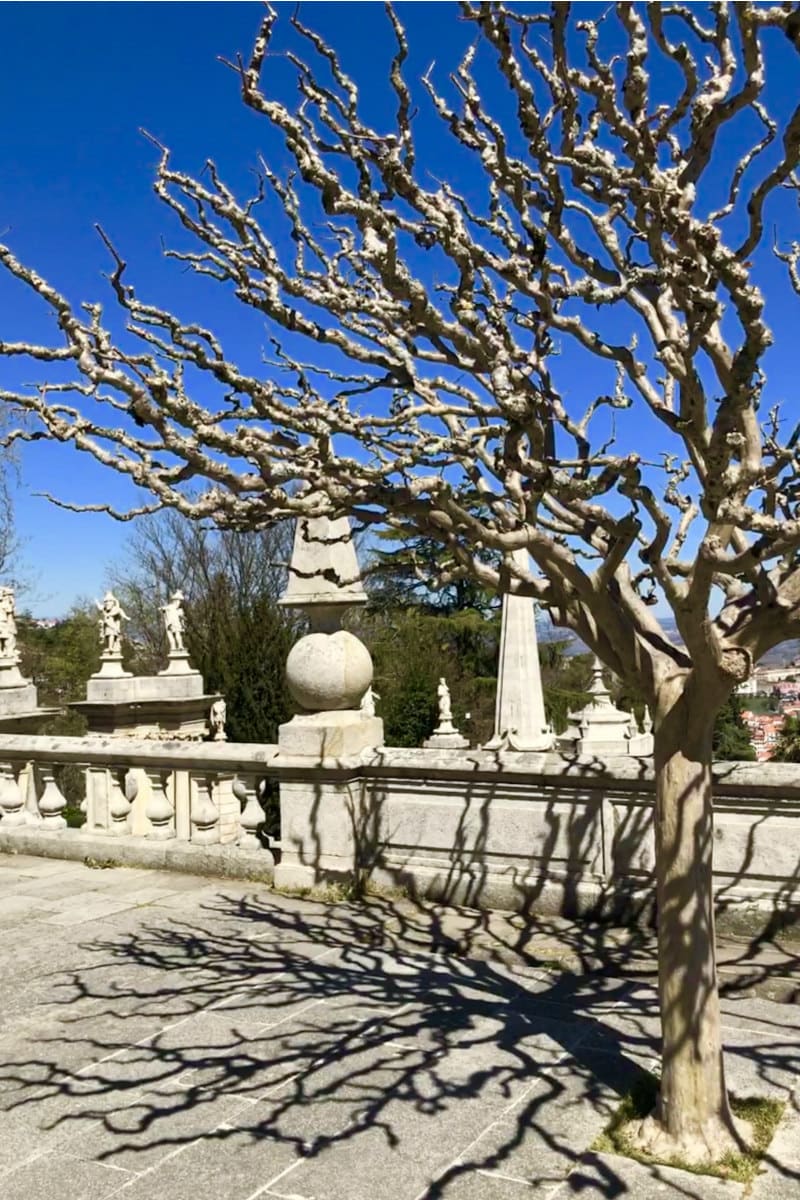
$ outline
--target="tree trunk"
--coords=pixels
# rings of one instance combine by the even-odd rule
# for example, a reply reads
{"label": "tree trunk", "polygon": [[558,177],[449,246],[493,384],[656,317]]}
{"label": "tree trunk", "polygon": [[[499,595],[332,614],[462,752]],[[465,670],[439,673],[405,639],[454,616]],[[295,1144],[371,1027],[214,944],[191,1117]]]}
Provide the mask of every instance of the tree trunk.
{"label": "tree trunk", "polygon": [[655,825],[660,1007],[663,1039],[661,1088],[656,1112],[640,1128],[639,1143],[657,1155],[697,1162],[716,1159],[732,1149],[741,1149],[743,1131],[736,1128],[729,1106],[724,1077],[716,964],[712,876],[713,824],[712,781],[712,738],[714,707],[708,696],[698,697],[694,679],[682,687],[675,681],[659,695],[654,729],[656,785]]}

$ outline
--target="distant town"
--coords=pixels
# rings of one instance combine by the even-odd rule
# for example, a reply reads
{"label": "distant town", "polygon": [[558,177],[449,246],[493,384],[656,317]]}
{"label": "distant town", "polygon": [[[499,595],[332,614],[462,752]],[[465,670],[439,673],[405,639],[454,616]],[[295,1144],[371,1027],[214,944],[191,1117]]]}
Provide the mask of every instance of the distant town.
{"label": "distant town", "polygon": [[785,665],[756,667],[749,679],[739,686],[737,691],[745,706],[742,712],[742,717],[749,730],[750,736],[758,761],[768,761],[773,755],[787,717],[800,715],[800,657]]}

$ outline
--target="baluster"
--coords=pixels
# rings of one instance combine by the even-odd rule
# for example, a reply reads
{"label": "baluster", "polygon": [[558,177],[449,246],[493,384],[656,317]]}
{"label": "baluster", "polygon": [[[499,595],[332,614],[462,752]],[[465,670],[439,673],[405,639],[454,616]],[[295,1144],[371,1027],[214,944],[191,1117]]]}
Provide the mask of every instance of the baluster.
{"label": "baluster", "polygon": [[256,781],[253,777],[241,778],[237,777],[233,782],[232,787],[233,792],[243,807],[240,816],[240,832],[236,843],[243,848],[250,849],[262,849],[262,844],[257,835],[257,829],[264,819],[264,814],[258,799],[258,791]]}
{"label": "baluster", "polygon": [[2,762],[0,766],[0,809],[3,815],[2,820],[3,826],[9,827],[27,824],[24,807],[25,800],[19,784],[20,765],[10,762]]}
{"label": "baluster", "polygon": [[203,775],[193,777],[190,810],[190,819],[192,827],[191,839],[193,843],[209,844],[218,842],[220,837],[219,826],[220,813],[212,797],[213,778]]}
{"label": "baluster", "polygon": [[166,793],[165,782],[166,773],[162,768],[144,767],[150,786],[150,795],[145,810],[145,815],[150,823],[149,837],[156,840],[167,840],[175,837],[173,808]]}
{"label": "baluster", "polygon": [[39,808],[42,818],[42,825],[43,829],[56,830],[66,828],[67,822],[63,815],[66,804],[66,800],[55,778],[53,765],[41,764],[39,769],[44,786],[42,794],[39,800]]}
{"label": "baluster", "polygon": [[110,819],[108,832],[113,836],[124,836],[130,832],[130,819],[133,803],[138,793],[138,783],[135,776],[125,768],[111,768],[109,772],[110,791],[109,806],[109,815]]}

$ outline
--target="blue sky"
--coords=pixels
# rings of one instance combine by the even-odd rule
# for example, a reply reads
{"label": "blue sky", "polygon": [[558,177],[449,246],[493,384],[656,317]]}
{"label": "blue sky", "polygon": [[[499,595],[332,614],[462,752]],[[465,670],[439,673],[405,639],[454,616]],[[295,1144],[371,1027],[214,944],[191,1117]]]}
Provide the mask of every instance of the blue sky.
{"label": "blue sky", "polygon": [[[246,190],[258,151],[268,152],[263,122],[242,107],[236,78],[216,58],[248,52],[262,13],[260,4],[4,3],[0,44],[0,233],[19,255],[74,300],[110,300],[102,274],[109,262],[93,228],[101,222],[129,262],[140,295],[210,323],[236,359],[255,361],[266,339],[254,315],[228,306],[161,256],[161,238],[175,234],[174,221],[150,192],[156,150],[138,132],[143,126],[173,149],[177,166],[197,173],[207,157],[215,158],[226,181]],[[18,531],[23,540],[23,570],[35,585],[29,600],[34,611],[54,615],[64,612],[77,597],[100,595],[109,563],[119,558],[129,528],[101,515],[79,515],[59,510],[33,493],[46,489],[74,502],[124,499],[123,484],[84,455],[40,443],[23,451],[16,507]],[[359,83],[366,113],[388,114],[392,108],[384,71],[393,48],[380,3],[305,4],[301,16],[336,44]],[[444,78],[470,34],[458,20],[455,4],[400,4],[412,48],[408,75],[413,81],[436,59]],[[0,337],[9,340],[48,335],[42,307],[0,275]],[[774,399],[792,395],[796,309],[778,302],[769,313],[779,344],[770,357],[770,389]],[[423,116],[417,126],[423,147],[436,148],[439,128]],[[788,102],[797,87],[777,70],[775,103]],[[581,387],[586,365],[575,359],[562,365],[575,390]],[[447,173],[469,188],[469,172],[455,155],[447,164]],[[637,449],[652,436],[632,425],[627,435]],[[766,265],[766,280],[777,280],[775,269]],[[496,104],[508,103],[498,83]],[[279,4],[285,17],[292,6]]]}
{"label": "blue sky", "polygon": [[[0,53],[0,231],[17,255],[42,273],[73,300],[110,300],[102,274],[109,263],[93,227],[101,222],[129,260],[140,291],[164,303],[187,306],[198,284],[161,259],[161,237],[175,233],[174,221],[150,192],[156,150],[139,132],[143,127],[174,149],[177,164],[196,172],[212,156],[230,179],[246,188],[261,145],[261,122],[241,105],[236,77],[216,59],[249,52],[263,12],[260,4],[8,3],[2,6]],[[118,557],[129,528],[102,515],[66,513],[33,494],[43,489],[80,504],[123,494],[120,481],[84,455],[41,443],[23,452],[16,502],[17,527],[24,542],[23,571],[35,585],[28,599],[35,613],[59,615],[79,596],[99,595],[108,562]],[[381,4],[313,4],[313,24],[346,45],[351,67],[358,72],[365,96],[384,91],[383,57],[374,50],[391,46]],[[42,306],[0,275],[0,338],[14,340],[49,333]],[[454,5],[415,5],[405,14],[424,70],[444,34],[452,49]],[[243,352],[247,314],[219,314],[214,327],[236,354]],[[265,340],[250,320],[257,346]]]}

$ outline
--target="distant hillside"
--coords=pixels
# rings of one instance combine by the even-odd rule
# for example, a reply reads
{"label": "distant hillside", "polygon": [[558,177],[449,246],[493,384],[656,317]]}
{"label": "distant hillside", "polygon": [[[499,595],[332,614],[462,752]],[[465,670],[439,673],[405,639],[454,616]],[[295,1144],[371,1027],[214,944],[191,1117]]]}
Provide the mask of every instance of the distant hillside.
{"label": "distant hillside", "polygon": [[[587,647],[572,631],[553,625],[547,616],[540,614],[537,624],[537,633],[540,641],[564,641],[568,642],[567,653],[572,654],[587,653]],[[759,665],[767,667],[779,667],[788,665],[800,657],[800,639],[794,639],[781,643],[759,660]],[[669,639],[677,644],[682,644],[674,619],[669,616],[660,617],[660,622]]]}

